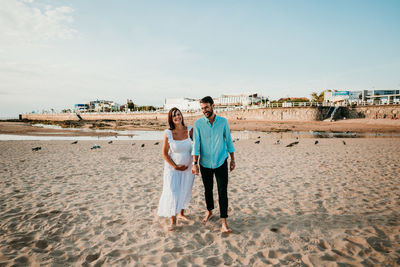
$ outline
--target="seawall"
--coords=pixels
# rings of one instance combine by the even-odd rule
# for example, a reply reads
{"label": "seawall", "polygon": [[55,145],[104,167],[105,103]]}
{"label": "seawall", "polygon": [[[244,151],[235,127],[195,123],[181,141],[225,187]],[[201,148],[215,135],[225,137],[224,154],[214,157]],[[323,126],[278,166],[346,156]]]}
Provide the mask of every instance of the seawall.
{"label": "seawall", "polygon": [[[226,111],[222,112],[218,112],[218,114],[230,120],[254,120],[277,121],[319,121],[327,119],[330,107],[279,107],[275,108],[266,108]],[[369,118],[390,119],[393,117],[399,117],[400,113],[400,105],[383,105],[381,106],[368,106],[346,107],[340,107],[335,114],[333,119],[350,118]],[[167,113],[81,113],[80,116],[83,120],[91,121],[100,120],[158,120],[167,120]],[[22,114],[22,119],[34,120],[61,121],[69,121],[79,120],[78,116],[74,113],[62,113],[60,114]],[[184,113],[184,117],[198,117],[203,115],[199,112],[194,113]]]}

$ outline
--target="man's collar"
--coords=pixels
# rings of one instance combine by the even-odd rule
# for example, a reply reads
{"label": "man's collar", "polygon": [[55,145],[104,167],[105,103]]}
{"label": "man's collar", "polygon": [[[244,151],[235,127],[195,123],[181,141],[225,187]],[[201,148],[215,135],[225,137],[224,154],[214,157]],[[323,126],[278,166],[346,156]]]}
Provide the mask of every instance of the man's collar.
{"label": "man's collar", "polygon": [[[218,116],[214,113],[215,114],[214,123],[219,119],[219,116]],[[203,116],[203,119],[207,122],[209,122],[209,119],[205,116]]]}

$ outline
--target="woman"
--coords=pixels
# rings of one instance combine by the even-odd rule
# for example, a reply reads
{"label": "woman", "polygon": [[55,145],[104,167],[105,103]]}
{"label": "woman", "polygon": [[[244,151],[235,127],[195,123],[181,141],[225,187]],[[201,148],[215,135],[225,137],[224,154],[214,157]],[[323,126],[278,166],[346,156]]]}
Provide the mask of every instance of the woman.
{"label": "woman", "polygon": [[184,211],[188,206],[191,198],[194,176],[191,172],[192,158],[191,154],[193,142],[192,141],[193,131],[191,127],[187,127],[185,126],[182,114],[178,108],[172,108],[168,114],[169,129],[165,130],[162,153],[165,162],[163,180],[163,191],[159,202],[158,213],[159,216],[170,217],[170,225],[168,228],[169,231],[173,231],[177,222],[177,218],[185,220],[189,219],[184,215]]}

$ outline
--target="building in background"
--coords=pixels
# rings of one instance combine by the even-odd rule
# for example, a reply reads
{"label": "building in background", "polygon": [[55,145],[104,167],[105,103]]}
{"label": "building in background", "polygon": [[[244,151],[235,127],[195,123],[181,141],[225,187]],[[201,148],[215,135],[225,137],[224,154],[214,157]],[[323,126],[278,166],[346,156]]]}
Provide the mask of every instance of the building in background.
{"label": "building in background", "polygon": [[[224,109],[241,108],[245,108],[254,105],[258,105],[267,101],[267,98],[261,96],[257,93],[243,93],[241,94],[224,94],[219,97],[213,97],[214,103],[216,109]],[[200,111],[200,104],[199,99],[183,98],[166,98],[164,104],[164,110],[169,110],[174,107],[176,107],[184,112],[196,111]]]}
{"label": "building in background", "polygon": [[74,112],[78,112],[76,113],[83,112],[111,112],[120,111],[120,105],[114,102],[115,101],[99,100],[94,100],[96,101],[91,101],[85,104],[75,104],[74,107]]}
{"label": "building in background", "polygon": [[372,90],[350,91],[326,90],[324,93],[324,102],[338,103],[351,104],[400,104],[400,90]]}
{"label": "building in background", "polygon": [[332,103],[349,104],[359,104],[363,101],[362,96],[362,91],[345,91],[331,90],[327,90],[325,91],[324,92],[324,102]]}
{"label": "building in background", "polygon": [[89,110],[89,104],[75,104],[74,107],[74,111],[77,113],[84,112],[88,112]]}
{"label": "building in background", "polygon": [[258,105],[265,101],[267,99],[256,93],[244,93],[240,94],[224,94],[219,97],[215,98],[212,99],[214,99],[214,103],[216,108],[245,108],[254,105]]}
{"label": "building in background", "polygon": [[199,100],[188,98],[168,98],[167,100],[166,98],[163,106],[164,110],[168,111],[172,108],[175,107],[184,112],[196,111],[200,110],[200,105]]}
{"label": "building in background", "polygon": [[90,101],[89,104],[89,111],[94,112],[112,112],[119,111],[121,106],[113,101],[101,100],[97,100],[95,101]]}
{"label": "building in background", "polygon": [[386,104],[399,104],[400,102],[400,90],[363,90],[362,93],[362,100],[370,104],[375,104],[379,103]]}

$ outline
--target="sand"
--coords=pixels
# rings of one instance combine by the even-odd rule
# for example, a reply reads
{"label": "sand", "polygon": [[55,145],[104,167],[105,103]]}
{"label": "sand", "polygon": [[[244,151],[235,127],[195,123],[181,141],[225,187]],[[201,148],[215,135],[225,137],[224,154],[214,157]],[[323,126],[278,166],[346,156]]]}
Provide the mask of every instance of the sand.
{"label": "sand", "polygon": [[[400,139],[386,138],[352,139],[319,139],[319,144],[314,145],[315,139],[299,139],[299,144],[292,147],[286,147],[293,139],[284,139],[280,145],[275,145],[275,138],[263,133],[260,139],[241,140],[235,143],[238,168],[230,174],[229,189],[229,222],[234,231],[230,234],[221,234],[218,213],[205,226],[200,222],[205,208],[201,179],[196,177],[191,204],[186,213],[193,221],[179,223],[176,232],[167,232],[168,219],[157,217],[156,211],[162,188],[163,161],[161,155],[161,145],[154,145],[155,141],[136,141],[135,146],[128,141],[116,141],[112,144],[102,141],[80,141],[75,146],[66,141],[0,141],[0,266],[24,265],[65,266],[75,265],[94,266],[148,266],[152,265],[161,266],[263,266],[267,265],[316,266],[393,266],[400,264]],[[89,149],[96,143],[102,148],[94,150]],[[42,150],[35,152],[30,148],[40,146]]]}

